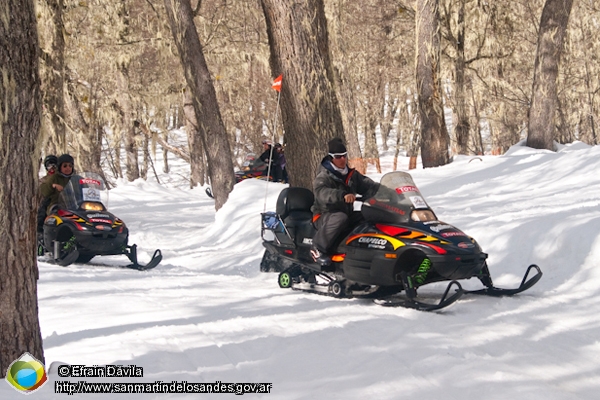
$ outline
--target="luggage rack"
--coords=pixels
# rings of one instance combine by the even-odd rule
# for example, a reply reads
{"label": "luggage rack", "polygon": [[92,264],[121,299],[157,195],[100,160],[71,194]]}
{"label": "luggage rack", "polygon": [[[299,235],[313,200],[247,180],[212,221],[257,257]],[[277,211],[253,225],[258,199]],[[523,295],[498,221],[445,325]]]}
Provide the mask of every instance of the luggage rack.
{"label": "luggage rack", "polygon": [[[285,245],[290,244],[293,248],[293,239],[281,218],[276,212],[268,211],[270,212],[261,213],[261,237],[264,241],[268,241],[275,242],[279,245]],[[289,239],[290,243],[283,243],[278,236],[277,233],[284,233],[288,240]],[[273,233],[273,239],[269,240],[270,239],[265,238],[265,231],[269,231]]]}

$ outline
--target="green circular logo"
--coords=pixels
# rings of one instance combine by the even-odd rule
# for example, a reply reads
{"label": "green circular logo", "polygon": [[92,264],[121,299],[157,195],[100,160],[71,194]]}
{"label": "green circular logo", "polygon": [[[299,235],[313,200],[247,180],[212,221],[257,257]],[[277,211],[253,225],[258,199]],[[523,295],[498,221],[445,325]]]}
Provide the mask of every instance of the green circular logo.
{"label": "green circular logo", "polygon": [[47,380],[47,376],[43,364],[36,359],[30,354],[26,352],[18,359],[13,362],[8,368],[6,375],[6,381],[18,391],[24,393],[30,393],[40,388]]}

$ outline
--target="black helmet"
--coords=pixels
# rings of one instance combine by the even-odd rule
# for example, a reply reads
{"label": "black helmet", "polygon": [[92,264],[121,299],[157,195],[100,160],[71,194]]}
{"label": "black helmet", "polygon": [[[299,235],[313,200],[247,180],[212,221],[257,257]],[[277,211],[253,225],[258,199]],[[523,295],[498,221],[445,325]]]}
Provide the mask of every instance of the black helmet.
{"label": "black helmet", "polygon": [[72,172],[70,175],[66,175],[61,172],[60,167],[61,167],[63,163],[69,163],[73,165],[74,164],[74,160],[72,156],[68,154],[62,154],[62,155],[58,157],[58,163],[57,161],[58,171],[59,173],[64,176],[70,176],[74,173],[74,169],[73,167]]}
{"label": "black helmet", "polygon": [[46,156],[43,163],[46,170],[49,170],[50,166],[53,165],[56,167],[58,163],[58,158],[54,155],[49,155],[47,156]]}

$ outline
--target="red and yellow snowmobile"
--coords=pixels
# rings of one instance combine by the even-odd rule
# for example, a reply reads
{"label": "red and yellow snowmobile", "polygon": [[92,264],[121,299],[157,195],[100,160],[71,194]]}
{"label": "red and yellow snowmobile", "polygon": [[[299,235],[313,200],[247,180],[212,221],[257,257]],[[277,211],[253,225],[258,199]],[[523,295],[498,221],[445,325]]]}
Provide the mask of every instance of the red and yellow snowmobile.
{"label": "red and yellow snowmobile", "polygon": [[[395,171],[383,176],[377,193],[371,198],[364,199],[360,210],[365,220],[343,236],[329,266],[323,267],[312,260],[310,252],[314,230],[310,208],[314,200],[313,193],[308,189],[296,187],[286,188],[280,193],[275,212],[262,213],[262,234],[265,250],[261,265],[261,272],[279,272],[278,286],[341,297],[372,297],[379,305],[400,306],[428,311],[440,309],[453,303],[465,294],[480,294],[494,296],[510,296],[528,289],[538,282],[543,274],[537,264],[529,266],[519,287],[510,290],[494,287],[486,261],[487,256],[474,239],[453,226],[438,220],[408,173]],[[441,296],[437,296],[434,302],[426,302],[417,295],[417,288],[440,281],[449,281]],[[458,281],[477,277],[484,287],[479,290],[465,290]]]}
{"label": "red and yellow snowmobile", "polygon": [[105,182],[100,175],[93,173],[84,173],[80,175],[73,175],[59,196],[59,201],[44,221],[43,234],[43,241],[38,244],[38,256],[42,256],[46,253],[50,253],[53,262],[62,266],[67,266],[73,263],[86,263],[96,256],[103,255],[126,255],[132,263],[125,267],[141,270],[146,270],[156,267],[162,259],[161,251],[157,249],[149,263],[145,265],[139,265],[137,258],[137,245],[128,245],[129,232],[125,223],[113,214],[107,211],[105,205],[108,194]]}

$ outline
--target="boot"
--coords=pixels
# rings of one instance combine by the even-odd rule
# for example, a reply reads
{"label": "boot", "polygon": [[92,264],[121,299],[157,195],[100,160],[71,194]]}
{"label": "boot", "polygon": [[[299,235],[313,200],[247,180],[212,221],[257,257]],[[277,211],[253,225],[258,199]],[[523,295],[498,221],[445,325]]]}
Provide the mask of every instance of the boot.
{"label": "boot", "polygon": [[314,262],[318,264],[323,267],[328,266],[331,264],[331,259],[327,254],[323,253],[315,247],[313,247],[310,252]]}

